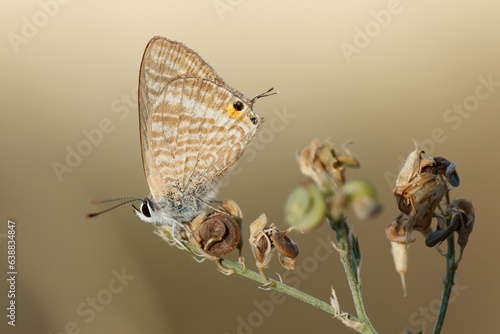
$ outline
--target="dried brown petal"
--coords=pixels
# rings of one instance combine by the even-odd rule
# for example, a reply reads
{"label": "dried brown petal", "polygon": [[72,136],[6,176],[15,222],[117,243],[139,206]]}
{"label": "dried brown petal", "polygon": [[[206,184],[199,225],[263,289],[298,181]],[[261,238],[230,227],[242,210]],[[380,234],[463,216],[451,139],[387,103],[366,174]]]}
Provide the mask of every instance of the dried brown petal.
{"label": "dried brown petal", "polygon": [[322,144],[318,139],[314,139],[311,143],[310,146],[302,150],[297,156],[298,161],[301,172],[312,179],[320,189],[324,191],[329,183],[324,181],[328,178],[333,179],[338,185],[342,185],[345,181],[344,172],[346,167],[350,167],[355,168],[359,167],[359,163],[352,153],[347,148],[348,143],[343,145],[342,154],[338,154],[333,148],[333,145],[328,141]]}
{"label": "dried brown petal", "polygon": [[293,258],[288,257],[280,255],[279,258],[280,263],[285,269],[290,270],[294,270],[295,268],[296,260]]}
{"label": "dried brown petal", "polygon": [[263,214],[257,218],[254,222],[250,224],[250,238],[249,240],[251,244],[255,242],[255,241],[259,236],[267,224],[267,215]]}
{"label": "dried brown petal", "polygon": [[451,206],[460,210],[461,222],[462,222],[461,226],[457,229],[458,237],[457,243],[458,243],[460,247],[460,253],[458,261],[455,263],[459,264],[462,258],[464,250],[468,242],[469,237],[473,230],[475,219],[475,214],[472,202],[464,199],[460,199],[452,201]]}
{"label": "dried brown petal", "polygon": [[274,247],[268,233],[265,232],[265,227],[267,223],[267,218],[265,214],[263,214],[250,225],[250,236],[249,240],[251,248],[257,264],[258,269],[265,268],[268,266],[271,259],[273,247]]}
{"label": "dried brown petal", "polygon": [[303,175],[310,177],[322,190],[324,187],[323,176],[322,174],[324,171],[320,162],[317,157],[317,152],[321,145],[320,141],[318,139],[314,139],[309,146],[298,153],[297,157],[300,170]]}
{"label": "dried brown petal", "polygon": [[[387,238],[391,241],[391,252],[395,265],[396,270],[400,275],[404,298],[407,296],[407,291],[405,278],[405,274],[407,270],[408,264],[408,247],[410,246],[405,244],[406,226],[405,221],[403,218],[403,214],[401,214],[391,223],[390,223],[386,229],[386,234]],[[412,242],[417,238],[412,234],[409,241]]]}
{"label": "dried brown petal", "polygon": [[342,147],[342,155],[333,149],[333,144],[327,141],[323,145],[318,152],[318,157],[323,167],[332,178],[334,179],[336,183],[340,185],[344,184],[345,180],[344,171],[345,173],[345,167],[358,168],[360,165],[358,161],[347,147],[351,143],[344,143]]}
{"label": "dried brown petal", "polygon": [[401,194],[408,186],[418,174],[420,170],[420,164],[422,159],[422,155],[426,152],[416,149],[410,153],[398,175],[396,182],[396,187],[394,191],[395,194]]}
{"label": "dried brown petal", "polygon": [[408,264],[408,249],[406,245],[398,242],[391,242],[391,251],[395,265],[396,271],[400,274],[401,282],[403,290],[403,296],[407,298],[407,290],[406,285],[405,274],[407,270]]}
{"label": "dried brown petal", "polygon": [[446,159],[442,157],[432,157],[433,163],[421,167],[421,173],[428,173],[436,175],[441,175],[445,176],[452,186],[457,187],[460,182],[458,174],[455,170],[456,164],[452,163]]}
{"label": "dried brown petal", "polygon": [[335,155],[339,162],[343,164],[348,167],[354,168],[358,168],[360,167],[360,163],[357,159],[347,147],[347,146],[351,144],[353,142],[347,142],[342,145],[343,154],[341,155],[335,154]]}
{"label": "dried brown petal", "polygon": [[[401,214],[397,216],[395,220],[388,225],[386,229],[386,235],[389,241],[394,242],[403,243],[404,245],[405,241],[406,227],[406,222],[404,218],[403,220],[403,214]],[[412,233],[411,239],[410,237],[410,242],[414,242],[416,238]]]}
{"label": "dried brown petal", "polygon": [[[458,215],[454,216],[450,225],[446,227],[446,221],[442,216],[437,216],[439,222],[436,231],[429,233],[426,237],[425,242],[426,246],[431,247],[435,246],[441,243],[445,240],[454,232],[461,226],[461,222],[462,218]],[[444,221],[444,227],[442,226]]]}
{"label": "dried brown petal", "polygon": [[232,200],[226,200],[222,201],[221,206],[223,209],[237,220],[242,220],[243,218],[243,214],[241,210],[237,204]]}

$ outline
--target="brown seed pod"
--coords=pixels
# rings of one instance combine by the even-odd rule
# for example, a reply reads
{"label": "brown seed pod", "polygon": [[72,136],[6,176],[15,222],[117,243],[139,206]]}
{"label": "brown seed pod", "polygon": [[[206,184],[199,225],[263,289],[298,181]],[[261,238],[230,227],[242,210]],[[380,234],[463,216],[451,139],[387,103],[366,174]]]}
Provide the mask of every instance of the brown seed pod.
{"label": "brown seed pod", "polygon": [[273,247],[271,242],[268,236],[264,233],[262,233],[258,239],[256,241],[254,245],[255,249],[254,250],[254,254],[256,259],[263,267],[267,267],[269,263],[270,257],[271,252]]}
{"label": "brown seed pod", "polygon": [[240,240],[240,229],[235,219],[230,214],[219,212],[215,212],[203,220],[197,222],[191,226],[192,230],[200,249],[208,255],[216,257],[221,257],[227,255],[235,249]]}
{"label": "brown seed pod", "polygon": [[243,214],[241,210],[237,204],[232,200],[225,200],[220,204],[221,208],[232,216],[235,220],[238,225],[240,232],[240,238],[239,242],[236,247],[238,248],[239,256],[238,262],[243,265],[244,260],[243,259],[242,253],[243,241],[243,236],[241,232],[243,223]]}
{"label": "brown seed pod", "polygon": [[297,257],[299,253],[299,249],[296,243],[291,240],[286,234],[292,230],[289,229],[285,231],[274,230],[276,231],[272,235],[272,240],[274,245],[280,254],[282,254],[284,257],[293,258]]}

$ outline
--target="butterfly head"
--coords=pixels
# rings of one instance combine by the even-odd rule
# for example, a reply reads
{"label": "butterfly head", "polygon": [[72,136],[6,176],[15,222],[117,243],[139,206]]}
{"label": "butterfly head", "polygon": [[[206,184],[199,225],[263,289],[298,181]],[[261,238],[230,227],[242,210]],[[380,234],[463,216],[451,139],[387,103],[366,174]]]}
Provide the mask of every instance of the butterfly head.
{"label": "butterfly head", "polygon": [[95,204],[100,204],[112,201],[121,200],[127,199],[126,201],[112,207],[96,213],[87,214],[87,218],[91,218],[102,214],[128,203],[136,201],[141,201],[141,205],[138,208],[133,205],[132,206],[134,209],[137,216],[143,221],[151,223],[155,223],[160,220],[160,214],[158,208],[153,200],[152,200],[147,197],[143,198],[139,197],[124,197],[108,200],[95,200],[90,203]]}
{"label": "butterfly head", "polygon": [[157,201],[155,201],[154,197],[145,197],[138,208],[134,206],[135,213],[142,221],[153,224],[157,226],[171,226],[176,222],[190,221],[204,210],[204,205],[196,198],[192,196],[184,196],[179,199],[174,199],[166,197],[162,197]]}
{"label": "butterfly head", "polygon": [[146,197],[142,201],[138,209],[134,205],[133,207],[137,216],[143,221],[153,223],[156,219],[158,214],[153,203],[150,199]]}

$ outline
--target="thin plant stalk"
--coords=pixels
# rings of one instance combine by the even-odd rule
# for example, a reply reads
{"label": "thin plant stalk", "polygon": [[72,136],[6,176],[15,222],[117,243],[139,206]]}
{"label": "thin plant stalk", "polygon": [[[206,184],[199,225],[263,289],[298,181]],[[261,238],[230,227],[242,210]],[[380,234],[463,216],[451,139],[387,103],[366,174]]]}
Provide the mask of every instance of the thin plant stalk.
{"label": "thin plant stalk", "polygon": [[336,237],[338,242],[341,262],[342,262],[346,274],[356,310],[357,316],[364,325],[363,333],[377,333],[370,321],[367,315],[363,302],[361,291],[361,281],[359,275],[359,270],[354,268],[360,268],[355,263],[353,259],[352,248],[349,242],[349,228],[344,219],[336,221],[328,211],[327,213],[327,218],[331,227],[336,233]]}
{"label": "thin plant stalk", "polygon": [[263,279],[259,273],[252,271],[241,265],[237,263],[221,258],[220,261],[221,265],[228,269],[232,269],[234,273],[253,280],[262,284],[264,289],[276,290],[279,291],[318,308],[323,311],[333,315],[335,315],[335,311],[331,305],[305,293],[287,285],[279,281],[268,278],[268,280],[272,282],[270,285],[264,285],[265,283]]}
{"label": "thin plant stalk", "polygon": [[[262,284],[265,289],[276,290],[316,307],[321,310],[330,314],[335,315],[335,311],[331,305],[281,282],[268,278],[268,280],[272,282],[270,285],[266,285],[265,282],[259,273],[248,269],[245,266],[220,257],[219,263],[224,267],[233,271],[233,273],[253,280]],[[188,243],[183,243],[189,250],[195,254],[200,254],[199,250],[194,246]]]}
{"label": "thin plant stalk", "polygon": [[355,276],[353,265],[348,256],[341,255],[341,261],[344,267],[349,284],[357,314],[360,321],[364,323],[368,330],[362,333],[377,333],[373,327],[366,313],[363,302],[361,292],[361,283],[356,274]]}
{"label": "thin plant stalk", "polygon": [[433,334],[437,334],[441,333],[445,318],[449,302],[451,296],[452,288],[454,284],[454,278],[457,267],[455,261],[455,246],[454,233],[451,233],[447,239],[448,249],[446,257],[446,274],[443,283],[443,289],[440,306],[434,329]]}

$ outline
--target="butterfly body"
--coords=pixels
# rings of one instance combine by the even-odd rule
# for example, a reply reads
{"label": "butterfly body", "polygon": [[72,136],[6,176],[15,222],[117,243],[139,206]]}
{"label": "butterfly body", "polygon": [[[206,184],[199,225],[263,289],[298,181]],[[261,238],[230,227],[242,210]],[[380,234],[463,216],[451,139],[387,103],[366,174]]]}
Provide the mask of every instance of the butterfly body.
{"label": "butterfly body", "polygon": [[182,44],[160,37],[155,37],[149,42],[143,57],[139,79],[139,115],[141,146],[144,171],[151,193],[143,202],[140,209],[135,212],[141,220],[161,226],[171,226],[176,223],[189,222],[205,210],[206,204],[214,199],[221,181],[244,151],[263,121],[253,111],[253,100],[249,100],[240,93],[227,85],[199,55]]}

